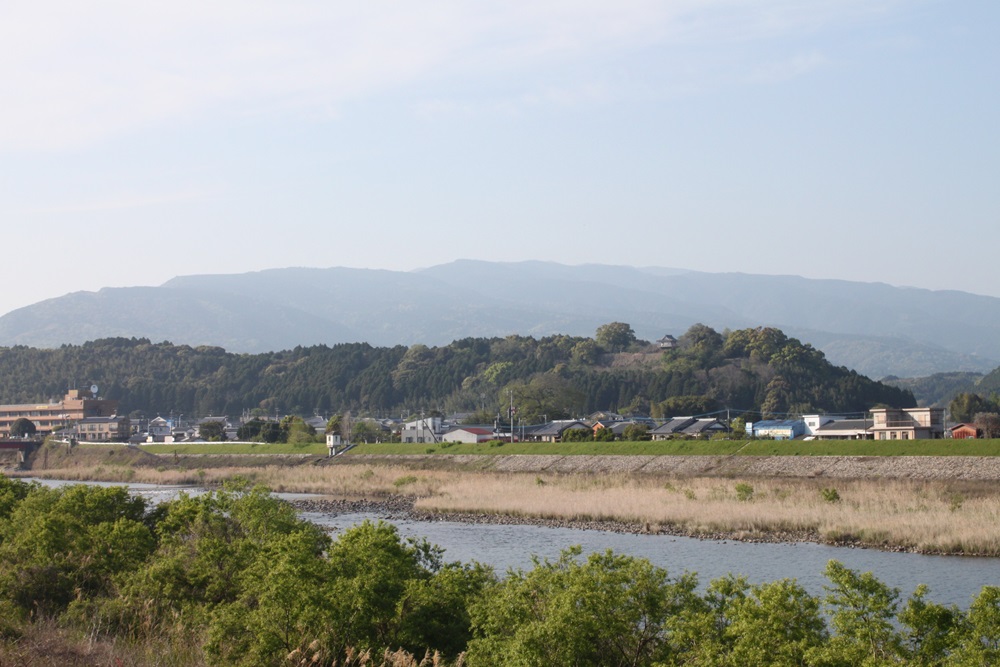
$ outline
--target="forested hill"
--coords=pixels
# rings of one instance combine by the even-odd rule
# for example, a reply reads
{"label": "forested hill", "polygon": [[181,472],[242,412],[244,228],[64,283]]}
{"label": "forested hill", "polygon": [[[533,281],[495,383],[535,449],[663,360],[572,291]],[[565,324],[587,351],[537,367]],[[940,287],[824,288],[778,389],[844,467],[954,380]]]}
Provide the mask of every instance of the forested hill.
{"label": "forested hill", "polygon": [[604,410],[659,416],[702,413],[726,407],[776,415],[789,412],[858,412],[879,404],[903,407],[915,405],[912,394],[829,363],[819,351],[773,328],[744,329],[721,334],[703,325],[695,325],[679,338],[677,349],[664,352],[636,338],[629,325],[602,327],[594,338],[558,335],[545,337],[466,338],[438,348],[421,345],[376,348],[366,344],[319,345],[263,354],[234,354],[217,347],[192,347],[139,339],[112,338],[47,350],[24,347],[0,348],[0,403],[40,402],[61,397],[68,387],[101,386],[101,397],[119,400],[121,413],[208,415],[238,415],[245,409],[261,408],[270,413],[327,414],[348,409],[371,415],[411,414],[422,410],[477,411],[490,416],[507,403],[511,394],[522,419],[560,418]]}
{"label": "forested hill", "polygon": [[109,337],[142,338],[198,346],[221,346],[230,351],[255,354],[304,346],[364,341],[375,346],[426,344],[442,346],[465,337],[590,335],[600,324],[614,320],[629,322],[640,337],[651,339],[684,331],[695,323],[704,322],[720,330],[762,325],[777,327],[823,350],[831,361],[877,379],[889,375],[908,378],[953,371],[988,372],[1000,363],[1000,298],[854,282],[729,273],[714,274],[662,268],[595,265],[569,266],[551,262],[492,262],[464,260],[415,271],[392,271],[334,267],[326,269],[289,268],[230,275],[179,276],[158,287],[123,287],[71,293],[0,315],[0,345],[51,348]]}

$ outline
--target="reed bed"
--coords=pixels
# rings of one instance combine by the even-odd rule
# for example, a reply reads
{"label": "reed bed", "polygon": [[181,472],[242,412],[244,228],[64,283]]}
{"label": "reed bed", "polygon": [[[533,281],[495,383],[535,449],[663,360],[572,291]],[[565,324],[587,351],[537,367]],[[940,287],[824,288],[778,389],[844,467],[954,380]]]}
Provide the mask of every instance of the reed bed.
{"label": "reed bed", "polygon": [[146,483],[173,486],[219,486],[230,480],[243,479],[256,484],[261,484],[277,492],[311,493],[341,497],[383,498],[392,495],[407,495],[417,497],[432,495],[444,482],[460,473],[441,471],[413,471],[407,468],[388,466],[245,466],[193,469],[131,467],[123,465],[99,465],[95,466],[35,470],[24,474],[35,477],[73,481],[86,481],[95,480],[128,483]]}
{"label": "reed bed", "polygon": [[840,543],[858,543],[931,552],[1000,555],[1000,494],[986,485],[956,485],[951,483],[898,480],[838,480],[834,486],[813,480],[692,478],[657,480],[624,477],[481,475],[456,479],[440,487],[434,495],[416,500],[416,508],[440,512],[473,512],[550,519],[620,521],[654,530],[665,525],[696,535],[727,535],[742,539],[767,538],[775,535]]}
{"label": "reed bed", "polygon": [[291,466],[242,467],[187,470],[107,465],[38,471],[31,474],[59,479],[140,482],[170,485],[217,485],[238,476],[278,491],[314,493],[338,497],[380,499],[395,495],[412,496],[416,510],[427,512],[507,515],[525,520],[613,521],[648,530],[669,529],[695,535],[725,536],[741,539],[811,539],[834,543],[854,543],[927,552],[1000,555],[1000,489],[988,482],[925,481],[876,479],[848,480],[789,478],[654,477],[625,475],[504,473],[443,470],[418,470],[389,465]]}

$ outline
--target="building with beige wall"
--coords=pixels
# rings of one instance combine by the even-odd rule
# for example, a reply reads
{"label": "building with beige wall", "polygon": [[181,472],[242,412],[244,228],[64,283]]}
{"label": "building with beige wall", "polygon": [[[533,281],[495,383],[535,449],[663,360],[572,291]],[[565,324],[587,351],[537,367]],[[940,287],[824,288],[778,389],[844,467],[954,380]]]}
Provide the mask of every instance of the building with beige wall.
{"label": "building with beige wall", "polygon": [[118,401],[84,397],[85,392],[78,390],[70,390],[61,400],[42,403],[0,405],[0,437],[9,437],[12,424],[22,417],[30,420],[34,423],[39,435],[47,435],[58,429],[91,417],[110,417],[117,412]]}
{"label": "building with beige wall", "polygon": [[945,430],[944,408],[875,408],[871,410],[872,418],[872,424],[869,429],[875,440],[914,439],[934,439],[943,438]]}
{"label": "building with beige wall", "polygon": [[112,416],[108,417],[88,417],[76,422],[74,426],[77,440],[88,442],[127,442],[130,435],[130,420],[126,417]]}

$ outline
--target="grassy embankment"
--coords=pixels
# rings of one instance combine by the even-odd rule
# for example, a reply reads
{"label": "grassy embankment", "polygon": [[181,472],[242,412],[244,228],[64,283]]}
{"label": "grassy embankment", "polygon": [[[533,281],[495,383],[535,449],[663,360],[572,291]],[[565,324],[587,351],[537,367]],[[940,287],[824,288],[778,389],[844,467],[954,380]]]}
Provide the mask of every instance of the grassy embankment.
{"label": "grassy embankment", "polygon": [[91,464],[67,468],[54,459],[50,468],[29,473],[52,478],[172,484],[214,484],[239,475],[279,491],[320,493],[338,497],[380,499],[397,493],[414,497],[416,509],[431,513],[468,513],[508,515],[522,520],[589,521],[614,521],[636,530],[660,531],[738,539],[805,539],[944,553],[1000,555],[1000,490],[994,482],[888,479],[741,478],[608,474],[503,473],[486,471],[418,470],[393,465],[277,465],[192,469],[169,465],[169,457],[137,464],[108,449],[98,450]]}
{"label": "grassy embankment", "polygon": [[510,454],[581,455],[702,455],[719,456],[734,455],[757,456],[1000,456],[1000,439],[980,440],[941,440],[849,441],[709,440],[679,440],[636,442],[526,443],[497,443],[465,444],[461,443],[409,444],[396,443],[362,444],[355,447],[348,455],[463,454],[505,455]]}
{"label": "grassy embankment", "polygon": [[199,443],[157,444],[148,444],[138,445],[141,450],[155,454],[174,454],[239,455],[275,454],[290,455],[327,455],[328,451],[326,445],[322,443],[269,443],[247,442],[203,442]]}
{"label": "grassy embankment", "polygon": [[[346,455],[399,455],[422,454],[476,455],[523,455],[527,454],[564,455],[699,455],[721,456],[734,455],[759,456],[1000,456],[1000,439],[982,440],[943,440],[851,441],[703,440],[674,440],[651,442],[511,443],[433,443],[411,444],[397,443],[359,444]],[[162,444],[140,445],[141,450],[157,454],[200,454],[223,455],[274,454],[327,455],[326,445],[318,443],[292,444],[241,443],[193,443],[189,444]]]}

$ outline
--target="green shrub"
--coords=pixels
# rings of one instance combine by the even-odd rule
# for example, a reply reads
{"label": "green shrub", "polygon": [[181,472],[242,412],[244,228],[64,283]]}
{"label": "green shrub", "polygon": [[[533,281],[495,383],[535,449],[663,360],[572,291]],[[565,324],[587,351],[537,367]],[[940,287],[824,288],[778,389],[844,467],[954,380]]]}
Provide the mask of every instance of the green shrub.
{"label": "green shrub", "polygon": [[754,493],[754,487],[748,483],[742,482],[735,485],[736,497],[739,502],[746,502],[752,500]]}
{"label": "green shrub", "polygon": [[952,493],[949,498],[949,507],[952,512],[955,512],[962,508],[964,501],[964,496],[959,493]]}
{"label": "green shrub", "polygon": [[820,494],[824,501],[831,503],[836,503],[840,502],[841,498],[838,491],[834,488],[824,488],[820,490]]}
{"label": "green shrub", "polygon": [[6,600],[0,600],[0,640],[15,640],[21,637],[23,627],[28,615],[24,610],[18,607],[11,602]]}
{"label": "green shrub", "polygon": [[417,482],[418,478],[414,475],[407,475],[396,479],[393,483],[394,486],[398,488],[412,484]]}

